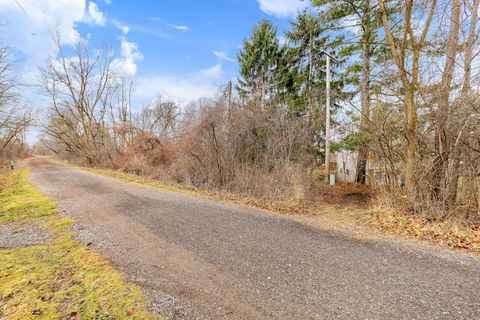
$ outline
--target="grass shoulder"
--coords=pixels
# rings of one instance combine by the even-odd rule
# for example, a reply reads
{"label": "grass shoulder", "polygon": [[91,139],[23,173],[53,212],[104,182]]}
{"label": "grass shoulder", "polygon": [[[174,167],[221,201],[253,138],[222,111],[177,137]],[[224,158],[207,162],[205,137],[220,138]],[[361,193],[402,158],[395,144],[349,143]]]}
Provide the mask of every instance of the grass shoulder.
{"label": "grass shoulder", "polygon": [[123,275],[117,271],[99,254],[73,239],[69,226],[74,222],[69,219],[60,217],[54,204],[46,197],[37,191],[29,179],[29,170],[24,169],[0,174],[0,226],[35,223],[47,231],[50,236],[46,242],[29,246],[6,248],[0,249],[0,318],[7,319],[157,319],[147,309],[145,300],[137,287],[125,281]]}
{"label": "grass shoulder", "polygon": [[105,169],[82,167],[76,167],[82,170],[101,175],[121,180],[143,186],[152,187],[163,191],[183,193],[205,199],[213,200],[221,202],[235,204],[247,208],[265,210],[271,212],[286,214],[299,214],[314,209],[308,202],[301,199],[278,199],[274,200],[270,199],[258,198],[251,196],[232,193],[221,191],[215,191],[186,185],[170,183],[136,175],[113,170]]}

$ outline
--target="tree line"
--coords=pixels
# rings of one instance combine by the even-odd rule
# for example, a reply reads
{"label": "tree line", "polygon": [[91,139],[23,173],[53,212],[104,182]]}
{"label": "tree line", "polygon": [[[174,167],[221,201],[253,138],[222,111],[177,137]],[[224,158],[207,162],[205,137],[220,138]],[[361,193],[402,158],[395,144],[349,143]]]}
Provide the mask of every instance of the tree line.
{"label": "tree line", "polygon": [[260,21],[244,41],[238,55],[239,79],[220,88],[217,95],[183,106],[162,97],[136,111],[132,110],[131,97],[134,85],[117,72],[110,52],[93,51],[86,42],[78,42],[75,57],[66,57],[58,44],[59,54],[42,69],[44,93],[50,98],[49,118],[43,127],[45,135],[42,139],[44,146],[57,155],[81,161],[92,166],[106,165],[128,171],[189,184],[265,197],[286,197],[309,198],[317,189],[325,148],[325,51],[336,58],[332,66],[332,105],[335,149],[355,150],[357,154],[357,183],[375,182],[369,169],[372,164],[381,169],[383,177],[380,190],[413,212],[443,219],[453,215],[478,220],[480,213],[480,169],[479,40],[478,11],[480,0],[451,1],[425,0],[390,1],[376,0],[314,0],[312,9],[299,13],[283,36],[269,20]]}
{"label": "tree line", "polygon": [[1,167],[5,167],[6,160],[25,156],[28,152],[29,148],[26,142],[26,129],[32,122],[32,115],[22,103],[20,97],[20,91],[15,74],[15,65],[8,47],[0,47],[0,161],[2,161]]}

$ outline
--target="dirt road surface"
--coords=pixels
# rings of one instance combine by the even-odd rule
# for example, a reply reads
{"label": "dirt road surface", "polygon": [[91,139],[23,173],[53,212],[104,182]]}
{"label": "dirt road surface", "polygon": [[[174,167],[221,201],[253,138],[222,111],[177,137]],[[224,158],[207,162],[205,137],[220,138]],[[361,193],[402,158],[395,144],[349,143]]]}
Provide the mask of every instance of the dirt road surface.
{"label": "dirt road surface", "polygon": [[131,280],[142,288],[153,310],[169,319],[447,319],[480,319],[480,261],[460,254],[432,249],[401,241],[380,240],[362,241],[325,229],[309,227],[286,218],[175,193],[165,192],[132,184],[66,167],[42,158],[30,160],[33,181],[39,189],[57,203],[62,213],[76,220],[74,229],[78,239],[102,253]]}

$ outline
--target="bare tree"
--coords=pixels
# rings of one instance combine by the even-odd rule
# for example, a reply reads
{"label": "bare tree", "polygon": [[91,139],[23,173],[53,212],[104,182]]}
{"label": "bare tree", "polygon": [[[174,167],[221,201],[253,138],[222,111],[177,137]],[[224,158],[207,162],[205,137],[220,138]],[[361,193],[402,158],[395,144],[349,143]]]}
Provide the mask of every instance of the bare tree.
{"label": "bare tree", "polygon": [[160,96],[158,94],[151,104],[140,110],[136,120],[136,128],[141,130],[146,133],[165,139],[169,140],[171,139],[177,124],[177,122],[181,114],[179,105],[172,100],[164,99]]}
{"label": "bare tree", "polygon": [[109,104],[110,118],[113,134],[113,141],[117,153],[120,153],[124,151],[128,142],[132,140],[133,134],[132,104],[131,100],[134,87],[133,82],[128,80],[125,76],[121,76],[118,82],[114,94],[115,98],[111,99]]}
{"label": "bare tree", "polygon": [[10,60],[9,55],[9,51],[7,47],[2,47],[0,50],[0,156],[13,142],[20,141],[23,145],[24,139],[24,131],[30,124],[32,120],[30,112],[23,110],[20,105],[17,89],[12,74],[13,68],[13,64]]}
{"label": "bare tree", "polygon": [[456,196],[456,188],[447,188],[446,170],[449,160],[450,141],[447,130],[447,125],[450,106],[450,100],[452,81],[454,76],[459,39],[460,22],[461,4],[461,0],[452,0],[451,5],[450,26],[449,35],[445,55],[445,65],[443,71],[440,87],[438,107],[436,113],[436,126],[435,147],[437,156],[434,162],[433,175],[434,184],[433,188],[435,197],[439,197],[439,193],[443,193],[443,202],[451,205]]}
{"label": "bare tree", "polygon": [[67,57],[61,45],[59,35],[56,39],[58,57],[51,57],[47,65],[42,68],[43,79],[42,84],[43,91],[50,99],[50,121],[44,128],[45,132],[64,147],[66,151],[84,159],[90,165],[98,164],[103,159],[111,157],[109,146],[109,133],[106,124],[107,112],[110,105],[114,104],[115,95],[117,87],[117,75],[112,67],[113,55],[107,51],[93,51],[90,47],[88,41],[82,40],[78,41],[75,47],[75,56]]}
{"label": "bare tree", "polygon": [[[466,37],[464,55],[464,75],[462,87],[462,93],[469,95],[471,90],[472,72],[472,62],[475,56],[479,54],[478,42],[479,40],[478,25],[480,0],[465,0],[465,5],[467,14],[470,18],[468,33]],[[464,21],[464,25],[468,25],[468,21]]]}
{"label": "bare tree", "polygon": [[[407,143],[405,165],[405,181],[410,201],[414,203],[417,195],[416,184],[416,179],[415,175],[417,162],[417,123],[418,119],[417,108],[415,97],[419,84],[419,75],[421,55],[422,48],[425,44],[437,4],[436,0],[425,1],[428,7],[426,18],[419,33],[415,32],[413,23],[415,10],[418,3],[414,0],[406,0],[403,9],[402,15],[398,17],[398,21],[394,20],[394,17],[390,16],[390,9],[386,7],[384,0],[378,0],[383,26],[393,59],[398,69],[404,92],[405,128],[405,136]],[[392,22],[400,26],[398,31],[395,33],[391,26]]]}

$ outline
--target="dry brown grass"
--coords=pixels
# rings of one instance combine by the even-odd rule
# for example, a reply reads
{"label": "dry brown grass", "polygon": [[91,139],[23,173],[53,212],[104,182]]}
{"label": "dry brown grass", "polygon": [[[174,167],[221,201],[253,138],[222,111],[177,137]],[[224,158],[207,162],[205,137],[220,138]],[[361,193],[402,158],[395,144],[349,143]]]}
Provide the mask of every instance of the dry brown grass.
{"label": "dry brown grass", "polygon": [[475,255],[480,256],[480,224],[477,219],[465,219],[465,215],[454,215],[444,218],[440,215],[434,213],[417,213],[409,207],[405,196],[400,193],[396,195],[389,194],[384,192],[378,192],[376,197],[372,201],[368,209],[363,215],[363,220],[370,226],[385,233],[413,239],[423,240],[429,243],[467,252]]}

